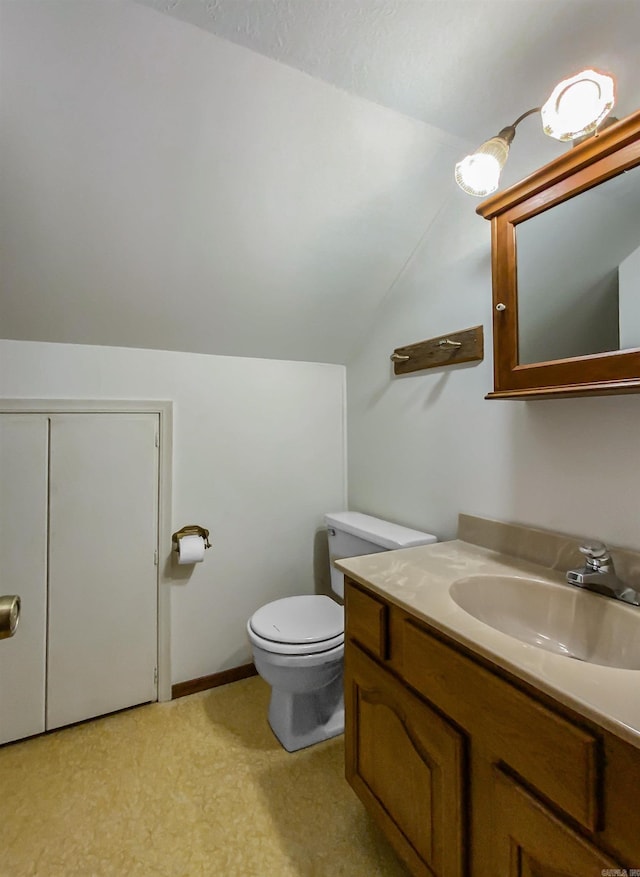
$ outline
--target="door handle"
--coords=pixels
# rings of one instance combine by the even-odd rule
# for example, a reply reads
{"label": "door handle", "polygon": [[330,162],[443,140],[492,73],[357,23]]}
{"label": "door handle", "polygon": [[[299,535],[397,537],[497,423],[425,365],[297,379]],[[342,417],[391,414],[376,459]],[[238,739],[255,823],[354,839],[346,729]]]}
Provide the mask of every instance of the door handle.
{"label": "door handle", "polygon": [[0,639],[12,637],[15,633],[19,622],[21,603],[20,597],[15,595],[0,596]]}

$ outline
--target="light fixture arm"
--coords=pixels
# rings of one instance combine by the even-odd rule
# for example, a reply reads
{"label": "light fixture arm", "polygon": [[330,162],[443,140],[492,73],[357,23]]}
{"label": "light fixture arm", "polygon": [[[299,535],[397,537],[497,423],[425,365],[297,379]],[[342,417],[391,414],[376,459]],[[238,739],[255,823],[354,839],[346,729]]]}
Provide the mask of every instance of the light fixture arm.
{"label": "light fixture arm", "polygon": [[528,116],[541,111],[541,107],[534,107],[519,116],[512,125],[511,127],[515,128],[522,121]]}
{"label": "light fixture arm", "polygon": [[515,137],[516,128],[524,119],[533,114],[540,112],[541,107],[535,107],[520,115],[511,125],[504,128],[499,132],[498,137],[504,139],[507,144],[510,145]]}

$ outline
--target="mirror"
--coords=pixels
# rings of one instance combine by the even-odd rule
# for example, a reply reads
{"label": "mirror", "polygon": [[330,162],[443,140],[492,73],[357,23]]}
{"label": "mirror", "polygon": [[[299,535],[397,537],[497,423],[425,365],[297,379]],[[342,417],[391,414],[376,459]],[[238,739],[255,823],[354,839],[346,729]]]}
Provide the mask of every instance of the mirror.
{"label": "mirror", "polygon": [[539,397],[640,391],[640,110],[572,149],[521,182],[481,203],[477,213],[492,221],[492,274],[494,305],[494,391],[486,398]]}
{"label": "mirror", "polygon": [[640,346],[640,167],[636,167],[519,224],[516,229],[519,363],[526,364],[601,353]]}

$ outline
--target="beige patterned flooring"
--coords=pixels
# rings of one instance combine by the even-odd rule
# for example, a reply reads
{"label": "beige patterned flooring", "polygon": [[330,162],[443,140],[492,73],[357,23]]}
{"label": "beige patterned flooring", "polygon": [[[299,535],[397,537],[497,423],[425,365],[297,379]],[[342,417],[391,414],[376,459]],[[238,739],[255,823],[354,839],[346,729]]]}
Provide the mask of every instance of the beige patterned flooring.
{"label": "beige patterned flooring", "polygon": [[179,877],[407,877],[403,869],[343,778],[343,737],[289,755],[278,745],[266,722],[269,688],[256,677],[164,704],[152,704],[0,748],[0,876],[5,877],[135,877],[140,874]]}

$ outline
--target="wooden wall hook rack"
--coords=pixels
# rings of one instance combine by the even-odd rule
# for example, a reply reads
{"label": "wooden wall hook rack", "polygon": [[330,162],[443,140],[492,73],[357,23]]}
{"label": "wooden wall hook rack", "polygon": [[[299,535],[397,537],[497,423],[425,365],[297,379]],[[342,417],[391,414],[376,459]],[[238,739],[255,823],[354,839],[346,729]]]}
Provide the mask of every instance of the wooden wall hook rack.
{"label": "wooden wall hook rack", "polygon": [[441,366],[473,361],[482,361],[484,353],[483,325],[445,335],[402,347],[396,348],[390,357],[394,364],[394,374],[399,375]]}

